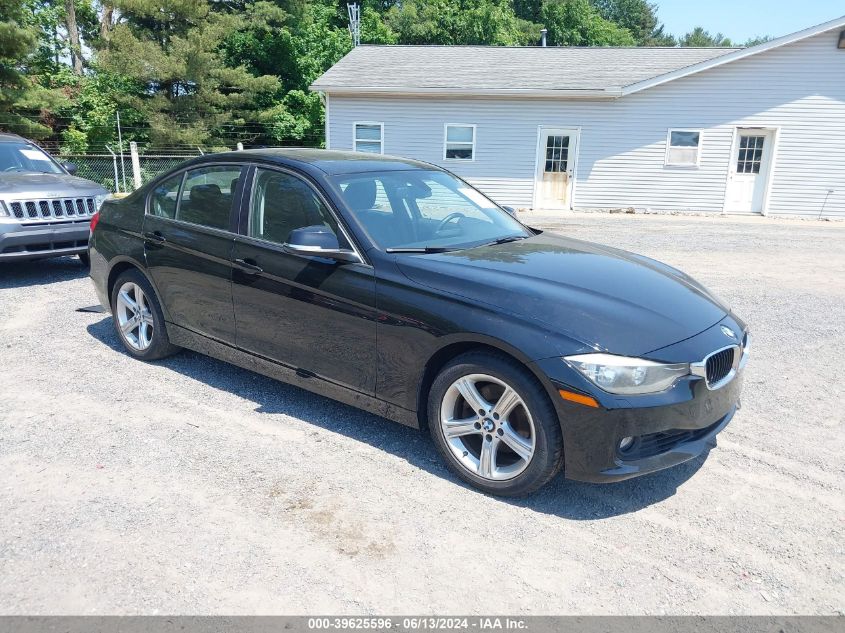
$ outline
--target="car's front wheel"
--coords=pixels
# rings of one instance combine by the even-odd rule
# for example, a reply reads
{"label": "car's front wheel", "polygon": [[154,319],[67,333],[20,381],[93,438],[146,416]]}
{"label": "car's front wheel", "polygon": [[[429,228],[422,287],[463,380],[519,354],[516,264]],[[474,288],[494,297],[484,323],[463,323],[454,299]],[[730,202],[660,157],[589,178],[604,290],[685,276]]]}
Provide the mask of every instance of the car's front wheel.
{"label": "car's front wheel", "polygon": [[180,348],[170,343],[161,309],[150,282],[137,270],[130,270],[120,274],[113,287],[111,301],[113,319],[116,331],[125,348],[132,356],[144,360],[157,360],[176,353]]}
{"label": "car's front wheel", "polygon": [[503,355],[479,351],[461,355],[446,365],[434,381],[429,395],[428,412],[429,427],[438,450],[451,470],[468,483],[488,493],[506,496],[519,496],[533,492],[550,480],[562,466],[562,434],[554,407],[540,384],[521,364]]}

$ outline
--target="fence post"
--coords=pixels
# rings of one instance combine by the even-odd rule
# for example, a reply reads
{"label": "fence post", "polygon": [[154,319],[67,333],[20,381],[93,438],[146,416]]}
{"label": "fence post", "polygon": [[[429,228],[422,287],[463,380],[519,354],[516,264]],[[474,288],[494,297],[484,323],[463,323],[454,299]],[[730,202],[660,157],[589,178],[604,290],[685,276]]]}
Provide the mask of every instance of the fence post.
{"label": "fence post", "polygon": [[115,193],[120,193],[120,188],[119,175],[117,163],[117,156],[107,144],[105,147],[112,157],[113,163],[114,179],[114,183]]}
{"label": "fence post", "polygon": [[130,141],[130,149],[132,169],[133,173],[134,189],[140,188],[142,184],[140,164],[137,147],[137,143],[134,141]]}

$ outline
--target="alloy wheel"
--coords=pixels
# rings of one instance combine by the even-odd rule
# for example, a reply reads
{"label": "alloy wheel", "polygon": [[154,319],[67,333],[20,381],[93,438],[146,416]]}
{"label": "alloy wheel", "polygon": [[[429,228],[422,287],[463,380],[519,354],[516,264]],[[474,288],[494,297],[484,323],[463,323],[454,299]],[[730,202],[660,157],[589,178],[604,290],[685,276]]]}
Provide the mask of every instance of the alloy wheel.
{"label": "alloy wheel", "polygon": [[527,468],[534,454],[536,437],[534,423],[528,408],[515,389],[502,380],[486,374],[470,374],[457,379],[447,390],[441,402],[440,417],[440,427],[449,449],[462,466],[471,473],[488,480],[506,480],[517,476]]}
{"label": "alloy wheel", "polygon": [[121,335],[131,348],[138,351],[144,351],[151,345],[154,333],[154,322],[147,298],[139,285],[133,282],[126,282],[121,286],[116,299],[116,315]]}

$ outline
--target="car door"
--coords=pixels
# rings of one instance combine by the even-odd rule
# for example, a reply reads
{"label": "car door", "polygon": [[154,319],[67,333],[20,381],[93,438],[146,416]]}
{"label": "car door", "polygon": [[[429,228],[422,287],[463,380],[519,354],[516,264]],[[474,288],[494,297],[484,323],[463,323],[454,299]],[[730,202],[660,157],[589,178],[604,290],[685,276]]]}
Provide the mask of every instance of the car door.
{"label": "car door", "polygon": [[143,228],[146,264],[170,321],[193,332],[229,343],[235,342],[235,326],[232,299],[232,254],[239,201],[245,169],[238,165],[203,165],[180,173],[163,181],[151,191]]}
{"label": "car door", "polygon": [[292,230],[315,225],[325,225],[335,232],[342,247],[353,246],[326,199],[300,175],[285,170],[255,167],[251,176],[251,193],[243,206],[239,237],[235,239],[233,285],[238,347],[287,365],[297,370],[367,394],[373,394],[375,388],[376,340],[375,279],[372,267],[364,263],[345,263],[318,257],[308,257],[285,252],[283,246]]}

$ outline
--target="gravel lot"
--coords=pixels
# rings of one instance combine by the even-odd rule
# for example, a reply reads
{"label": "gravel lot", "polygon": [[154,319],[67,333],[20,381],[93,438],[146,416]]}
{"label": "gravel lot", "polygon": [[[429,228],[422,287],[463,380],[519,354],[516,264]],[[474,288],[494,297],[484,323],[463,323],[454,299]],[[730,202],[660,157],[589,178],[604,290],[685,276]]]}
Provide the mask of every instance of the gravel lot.
{"label": "gravel lot", "polygon": [[557,480],[534,497],[516,502],[487,497],[461,485],[442,467],[428,438],[415,431],[191,352],[148,366],[121,353],[109,316],[75,311],[96,303],[94,290],[76,259],[0,266],[0,614],[302,613],[743,614],[831,614],[845,610],[845,517],[842,365],[845,360],[845,222],[596,214],[571,214],[559,217],[527,216],[531,224],[637,251],[685,269],[725,298],[751,326],[755,337],[742,408],[708,457],[652,476],[605,487]]}

